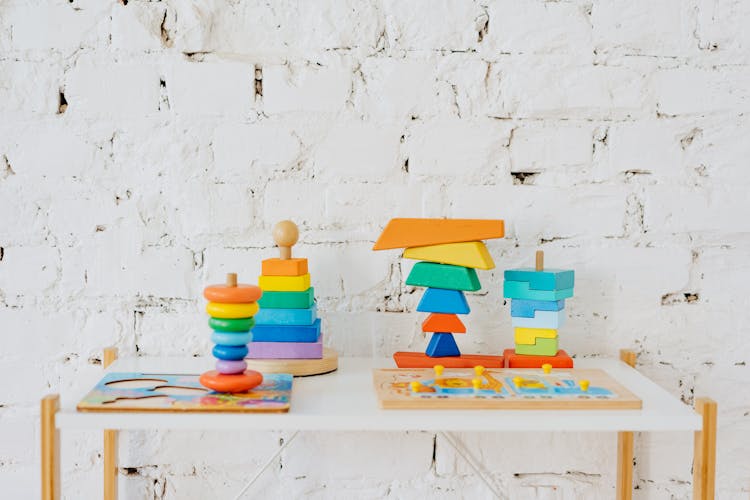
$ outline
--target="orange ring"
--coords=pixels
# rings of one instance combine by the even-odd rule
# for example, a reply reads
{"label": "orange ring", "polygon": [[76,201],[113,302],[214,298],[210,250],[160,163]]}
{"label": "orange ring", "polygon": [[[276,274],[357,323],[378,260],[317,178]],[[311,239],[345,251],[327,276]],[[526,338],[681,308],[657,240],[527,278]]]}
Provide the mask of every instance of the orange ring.
{"label": "orange ring", "polygon": [[208,301],[223,303],[247,303],[256,301],[262,296],[262,291],[258,286],[249,284],[239,284],[235,287],[229,287],[223,284],[207,286],[204,290],[204,296]]}
{"label": "orange ring", "polygon": [[246,392],[260,384],[263,380],[262,374],[253,370],[247,370],[242,373],[229,375],[220,373],[215,370],[211,370],[202,374],[199,379],[200,383],[204,386],[217,392],[228,393],[235,393]]}

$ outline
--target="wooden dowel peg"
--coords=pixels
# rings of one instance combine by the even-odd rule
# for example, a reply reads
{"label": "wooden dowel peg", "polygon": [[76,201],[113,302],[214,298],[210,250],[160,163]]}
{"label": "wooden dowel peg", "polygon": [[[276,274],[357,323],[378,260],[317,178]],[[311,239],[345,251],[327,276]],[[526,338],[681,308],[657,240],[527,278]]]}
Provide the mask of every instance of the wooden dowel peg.
{"label": "wooden dowel peg", "polygon": [[275,242],[278,246],[281,260],[292,259],[292,246],[298,242],[299,232],[297,225],[293,222],[289,220],[278,222],[274,227],[273,232],[273,237]]}
{"label": "wooden dowel peg", "polygon": [[237,287],[237,273],[227,273],[226,278],[226,286],[229,287]]}
{"label": "wooden dowel peg", "polygon": [[544,253],[542,250],[538,250],[537,252],[536,250],[536,261],[535,270],[538,271],[543,271],[544,269]]}

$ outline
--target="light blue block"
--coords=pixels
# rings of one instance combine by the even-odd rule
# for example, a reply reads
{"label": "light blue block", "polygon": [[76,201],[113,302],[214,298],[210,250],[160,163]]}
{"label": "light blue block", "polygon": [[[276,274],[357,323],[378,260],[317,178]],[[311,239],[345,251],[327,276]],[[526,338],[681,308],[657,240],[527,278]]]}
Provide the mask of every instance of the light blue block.
{"label": "light blue block", "polygon": [[250,342],[252,337],[251,332],[224,332],[214,331],[211,336],[211,342],[218,345],[235,346],[243,346]]}
{"label": "light blue block", "polygon": [[422,312],[431,312],[453,314],[468,314],[470,309],[462,291],[436,288],[427,288],[418,304],[417,311]]}
{"label": "light blue block", "polygon": [[550,269],[546,269],[542,271],[537,271],[532,268],[509,269],[504,272],[504,281],[528,282],[531,290],[562,290],[574,287],[574,270]]}
{"label": "light blue block", "polygon": [[303,309],[263,309],[262,307],[254,317],[256,325],[312,325],[317,318],[317,307],[314,303],[311,308]]}
{"label": "light blue block", "polygon": [[516,327],[550,329],[559,329],[565,322],[566,315],[564,310],[556,311],[550,311],[536,310],[533,317],[511,317],[512,327]]}
{"label": "light blue block", "polygon": [[504,298],[549,301],[557,301],[563,299],[569,298],[573,296],[573,288],[558,290],[531,290],[528,282],[505,281],[503,288]]}
{"label": "light blue block", "polygon": [[553,301],[523,300],[522,299],[513,299],[511,302],[511,317],[520,317],[533,318],[535,314],[535,311],[559,311],[563,309],[565,300]]}

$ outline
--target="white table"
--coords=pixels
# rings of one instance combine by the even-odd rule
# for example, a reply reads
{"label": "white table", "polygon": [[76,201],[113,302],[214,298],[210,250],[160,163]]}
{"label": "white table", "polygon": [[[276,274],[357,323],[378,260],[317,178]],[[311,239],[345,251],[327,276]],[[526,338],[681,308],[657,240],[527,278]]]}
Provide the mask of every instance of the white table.
{"label": "white table", "polygon": [[[671,395],[623,361],[612,359],[576,359],[576,368],[601,368],[644,401],[642,410],[384,410],[379,408],[372,381],[372,368],[393,366],[393,361],[362,358],[341,358],[337,372],[319,376],[295,378],[290,411],[285,414],[156,413],[124,412],[77,412],[74,406],[100,379],[82,380],[77,392],[60,407],[58,395],[47,396],[42,403],[42,478],[43,498],[56,498],[59,493],[59,432],[66,429],[105,430],[105,499],[116,497],[116,430],[156,429],[247,430],[280,430],[297,431],[345,430],[388,431],[430,431],[444,433],[446,439],[469,463],[484,481],[483,471],[461,452],[449,432],[482,430],[500,432],[539,431],[618,432],[618,498],[630,498],[632,490],[633,431],[695,431],[694,498],[712,498],[715,457],[715,402],[703,399],[695,405],[700,414]],[[168,373],[199,373],[210,367],[210,360],[195,358],[142,358],[116,359],[106,370],[115,372]],[[624,350],[623,359],[634,361],[634,355]],[[104,358],[115,358],[116,352],[109,351]],[[282,451],[281,447],[266,466]],[[285,441],[285,447],[292,442],[293,438]]]}

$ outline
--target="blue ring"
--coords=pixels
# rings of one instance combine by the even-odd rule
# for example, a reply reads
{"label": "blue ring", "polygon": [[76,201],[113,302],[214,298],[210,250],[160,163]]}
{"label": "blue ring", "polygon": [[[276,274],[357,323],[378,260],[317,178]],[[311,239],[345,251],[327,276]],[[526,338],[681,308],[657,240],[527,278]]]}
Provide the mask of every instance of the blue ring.
{"label": "blue ring", "polygon": [[219,345],[215,345],[212,351],[213,356],[218,359],[229,360],[243,360],[248,353],[248,348],[245,346],[235,346]]}
{"label": "blue ring", "polygon": [[249,343],[252,338],[251,332],[238,332],[240,333],[222,332],[214,331],[211,336],[211,342],[218,345],[233,346],[243,346]]}

